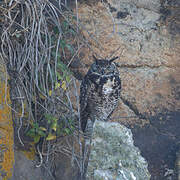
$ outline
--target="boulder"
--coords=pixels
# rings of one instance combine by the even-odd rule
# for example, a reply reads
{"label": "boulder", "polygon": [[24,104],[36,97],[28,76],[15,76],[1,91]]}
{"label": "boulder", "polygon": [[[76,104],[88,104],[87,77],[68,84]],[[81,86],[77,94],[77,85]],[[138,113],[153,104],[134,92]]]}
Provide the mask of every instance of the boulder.
{"label": "boulder", "polygon": [[150,179],[150,175],[147,168],[148,165],[146,160],[142,157],[140,152],[138,148],[134,146],[134,143],[132,135],[131,130],[122,125],[118,123],[112,123],[108,122],[96,121],[95,124],[92,139],[91,151],[87,171],[87,179],[92,180],[110,179],[123,180],[137,180],[135,179],[142,180],[146,180]]}

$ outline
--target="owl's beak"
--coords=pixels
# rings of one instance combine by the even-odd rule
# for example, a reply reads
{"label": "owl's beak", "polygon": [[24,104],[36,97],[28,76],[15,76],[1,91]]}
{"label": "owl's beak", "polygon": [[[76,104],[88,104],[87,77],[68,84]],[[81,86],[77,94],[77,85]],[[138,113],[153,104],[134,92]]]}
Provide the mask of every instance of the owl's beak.
{"label": "owl's beak", "polygon": [[115,60],[119,58],[118,56],[116,57],[115,57],[109,60],[110,64],[111,63]]}

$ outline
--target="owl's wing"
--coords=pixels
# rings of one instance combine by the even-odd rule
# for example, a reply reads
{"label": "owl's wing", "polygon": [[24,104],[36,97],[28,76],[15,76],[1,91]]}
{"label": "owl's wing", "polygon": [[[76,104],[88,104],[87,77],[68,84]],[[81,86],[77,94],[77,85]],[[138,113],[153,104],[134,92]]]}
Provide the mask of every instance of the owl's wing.
{"label": "owl's wing", "polygon": [[80,88],[80,110],[81,126],[82,130],[85,131],[88,118],[88,113],[87,109],[88,101],[88,96],[89,86],[88,79],[85,77],[82,82]]}
{"label": "owl's wing", "polygon": [[86,109],[88,105],[88,100],[90,89],[93,87],[90,85],[94,84],[96,86],[100,80],[100,76],[98,74],[90,72],[89,71],[82,81],[80,88],[80,112],[82,112],[82,113],[88,109]]}
{"label": "owl's wing", "polygon": [[[85,131],[88,119],[90,118],[90,114],[89,99],[91,96],[92,87],[94,86],[98,85],[97,84],[100,80],[100,76],[96,73],[89,71],[85,77],[84,78],[81,84],[80,91],[80,110],[81,126],[82,130]],[[92,84],[94,85],[92,86]]]}

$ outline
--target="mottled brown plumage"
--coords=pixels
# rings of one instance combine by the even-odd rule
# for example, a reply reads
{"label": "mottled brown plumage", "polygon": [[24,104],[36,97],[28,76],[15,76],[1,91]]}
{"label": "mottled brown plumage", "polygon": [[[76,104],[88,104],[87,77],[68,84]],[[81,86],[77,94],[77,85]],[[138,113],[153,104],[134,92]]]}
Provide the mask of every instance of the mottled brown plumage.
{"label": "mottled brown plumage", "polygon": [[91,66],[89,70],[82,81],[80,89],[80,109],[81,127],[83,132],[85,132],[88,121],[91,121],[93,125],[95,120],[100,120],[104,121],[108,120],[108,119],[117,105],[119,98],[120,98],[121,82],[118,69],[117,68],[115,63],[113,61],[118,58],[116,57],[110,60],[100,59],[96,59],[95,57],[95,61]]}

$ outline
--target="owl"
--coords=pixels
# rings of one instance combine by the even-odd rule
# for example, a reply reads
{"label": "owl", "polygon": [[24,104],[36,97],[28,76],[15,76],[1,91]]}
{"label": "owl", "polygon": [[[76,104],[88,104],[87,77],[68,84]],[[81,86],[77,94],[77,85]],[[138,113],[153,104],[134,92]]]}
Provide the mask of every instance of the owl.
{"label": "owl", "polygon": [[80,112],[81,128],[84,133],[86,130],[88,121],[89,121],[94,124],[95,120],[107,121],[116,107],[118,103],[118,101],[120,97],[121,86],[121,82],[119,72],[116,65],[113,61],[119,57],[115,57],[109,60],[103,59],[98,59],[94,57],[95,61],[94,62],[89,69],[87,73],[83,79],[80,88]]}

